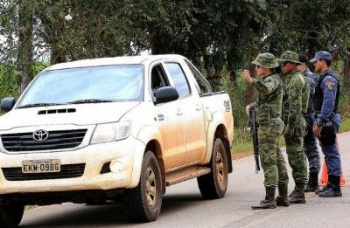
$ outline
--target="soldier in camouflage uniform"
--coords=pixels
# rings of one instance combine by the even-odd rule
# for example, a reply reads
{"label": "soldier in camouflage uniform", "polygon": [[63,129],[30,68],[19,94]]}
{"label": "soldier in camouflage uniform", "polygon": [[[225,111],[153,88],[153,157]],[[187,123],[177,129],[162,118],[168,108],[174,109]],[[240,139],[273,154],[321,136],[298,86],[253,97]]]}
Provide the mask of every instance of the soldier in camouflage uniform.
{"label": "soldier in camouflage uniform", "polygon": [[317,77],[314,73],[312,73],[308,67],[308,58],[304,55],[299,55],[299,60],[301,63],[299,66],[299,70],[303,73],[308,82],[310,93],[309,103],[305,117],[307,125],[307,133],[304,139],[304,143],[305,153],[307,157],[309,166],[309,172],[308,181],[305,188],[305,192],[314,192],[319,190],[318,177],[320,169],[320,157],[318,148],[317,143],[317,139],[313,132],[313,127],[315,119],[314,117],[313,100],[315,93],[315,89],[316,85]]}
{"label": "soldier in camouflage uniform", "polygon": [[[266,192],[265,199],[261,201],[259,205],[253,205],[251,209],[272,209],[277,207],[275,206],[289,206],[288,193],[288,175],[285,161],[279,147],[279,137],[282,133],[284,126],[283,122],[281,118],[283,93],[283,89],[281,80],[278,74],[275,73],[275,69],[278,65],[278,62],[274,55],[270,53],[263,53],[258,55],[252,63],[256,65],[257,75],[261,77],[260,80],[252,78],[248,70],[243,70],[243,77],[258,93],[256,102],[253,103],[247,106],[247,110],[254,105],[257,111],[257,121],[259,126],[258,133],[259,151],[261,163],[264,173],[264,184]],[[275,200],[275,193],[277,186],[279,191],[279,195]]]}
{"label": "soldier in camouflage uniform", "polygon": [[304,150],[304,137],[306,134],[306,122],[303,113],[307,112],[309,96],[309,89],[308,84],[303,74],[298,70],[299,60],[299,56],[297,53],[290,51],[284,51],[279,60],[281,62],[282,70],[282,79],[284,86],[283,108],[282,113],[282,118],[285,124],[284,137],[286,145],[286,150],[288,157],[288,161],[292,169],[292,174],[295,184],[295,190],[290,194],[289,199],[290,203],[305,203],[305,195],[304,191],[308,176],[306,156]]}

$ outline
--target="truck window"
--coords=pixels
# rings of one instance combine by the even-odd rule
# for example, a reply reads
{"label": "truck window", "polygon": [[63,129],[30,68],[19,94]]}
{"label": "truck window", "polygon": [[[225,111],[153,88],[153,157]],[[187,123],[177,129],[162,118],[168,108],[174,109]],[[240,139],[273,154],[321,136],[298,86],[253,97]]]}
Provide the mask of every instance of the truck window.
{"label": "truck window", "polygon": [[212,92],[212,89],[210,84],[206,79],[192,63],[186,59],[185,60],[185,61],[192,73],[195,79],[195,84],[198,91],[200,95],[210,93]]}
{"label": "truck window", "polygon": [[190,95],[190,90],[188,82],[186,77],[182,69],[179,64],[175,63],[167,63],[165,64],[173,79],[175,86],[178,91],[179,95],[179,99],[180,98],[186,97]]}
{"label": "truck window", "polygon": [[168,81],[166,77],[163,68],[160,66],[162,65],[157,65],[153,67],[151,71],[151,83],[150,83],[153,95],[155,95],[156,92],[160,87],[167,86],[169,85]]}

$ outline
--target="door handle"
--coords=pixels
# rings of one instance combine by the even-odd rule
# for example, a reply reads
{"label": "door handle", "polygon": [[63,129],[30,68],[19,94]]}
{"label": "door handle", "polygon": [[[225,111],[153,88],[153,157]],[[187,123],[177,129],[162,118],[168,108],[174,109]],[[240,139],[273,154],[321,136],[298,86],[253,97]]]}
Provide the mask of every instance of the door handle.
{"label": "door handle", "polygon": [[158,121],[164,121],[165,120],[165,116],[162,114],[158,114]]}
{"label": "door handle", "polygon": [[182,113],[180,109],[177,109],[176,115],[177,113],[178,116],[182,116],[183,113]]}

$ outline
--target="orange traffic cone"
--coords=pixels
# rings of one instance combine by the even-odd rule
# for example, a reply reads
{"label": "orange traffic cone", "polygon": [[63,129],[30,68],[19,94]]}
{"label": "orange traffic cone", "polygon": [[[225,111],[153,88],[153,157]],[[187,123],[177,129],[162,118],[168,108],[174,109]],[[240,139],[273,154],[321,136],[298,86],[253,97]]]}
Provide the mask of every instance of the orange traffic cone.
{"label": "orange traffic cone", "polygon": [[[328,181],[328,169],[326,163],[324,162],[322,167],[321,178],[319,182],[320,187],[321,186],[323,186],[327,185]],[[345,187],[346,185],[344,176],[342,171],[341,170],[340,185],[341,187]]]}
{"label": "orange traffic cone", "polygon": [[321,177],[319,183],[320,186],[324,186],[327,185],[328,181],[328,171],[326,163],[324,162],[322,166]]}
{"label": "orange traffic cone", "polygon": [[341,172],[340,185],[341,187],[345,187],[346,185],[344,176],[342,170]]}

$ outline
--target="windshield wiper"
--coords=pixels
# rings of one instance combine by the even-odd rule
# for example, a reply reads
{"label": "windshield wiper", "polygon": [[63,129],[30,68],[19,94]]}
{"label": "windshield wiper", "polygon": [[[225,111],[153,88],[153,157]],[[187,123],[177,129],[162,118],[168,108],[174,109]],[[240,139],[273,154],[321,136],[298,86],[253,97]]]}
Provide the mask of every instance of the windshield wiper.
{"label": "windshield wiper", "polygon": [[91,103],[99,103],[112,102],[112,100],[95,99],[80,99],[82,100],[77,100],[69,102],[67,103],[72,104],[76,104]]}
{"label": "windshield wiper", "polygon": [[20,106],[17,108],[24,108],[37,107],[52,106],[61,105],[65,105],[62,103],[32,103],[34,104],[29,104]]}

